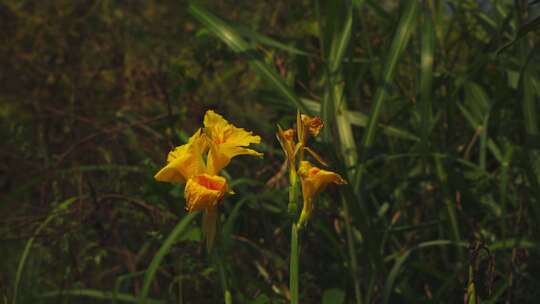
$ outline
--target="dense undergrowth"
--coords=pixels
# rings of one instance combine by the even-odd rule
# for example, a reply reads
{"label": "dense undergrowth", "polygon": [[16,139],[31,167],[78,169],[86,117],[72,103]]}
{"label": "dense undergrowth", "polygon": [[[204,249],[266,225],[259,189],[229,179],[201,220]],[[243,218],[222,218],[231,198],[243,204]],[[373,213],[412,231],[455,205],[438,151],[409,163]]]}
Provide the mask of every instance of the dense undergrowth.
{"label": "dense undergrowth", "polygon": [[[58,303],[137,302],[145,292],[149,303],[286,303],[290,301],[289,278],[290,217],[287,209],[289,184],[282,151],[276,138],[277,126],[294,126],[297,111],[322,117],[325,127],[313,146],[347,182],[347,186],[331,187],[315,201],[315,210],[306,229],[302,230],[299,265],[300,303],[532,303],[539,297],[540,145],[538,109],[540,94],[538,23],[539,1],[408,0],[398,1],[202,1],[194,5],[183,1],[22,1],[0,0],[0,303]],[[263,142],[255,147],[265,158],[238,157],[223,173],[236,194],[227,196],[221,205],[216,244],[209,255],[204,247],[199,217],[184,211],[183,185],[160,184],[152,177],[164,164],[168,150],[184,143],[199,126],[208,108],[222,114],[231,122],[261,135]]]}

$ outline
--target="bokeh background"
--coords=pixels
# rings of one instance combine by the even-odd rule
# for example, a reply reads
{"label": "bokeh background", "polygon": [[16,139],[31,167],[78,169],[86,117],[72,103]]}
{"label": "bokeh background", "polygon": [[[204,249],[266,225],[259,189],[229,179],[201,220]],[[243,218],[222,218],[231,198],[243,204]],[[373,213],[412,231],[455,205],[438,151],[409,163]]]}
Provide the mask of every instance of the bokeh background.
{"label": "bokeh background", "polygon": [[203,1],[192,4],[185,1],[49,1],[1,0],[0,13],[0,303],[107,303],[136,302],[151,262],[175,226],[185,217],[183,186],[156,182],[152,177],[165,162],[168,151],[181,144],[201,125],[205,111],[212,108],[237,126],[252,130],[264,140],[255,148],[265,153],[264,158],[238,157],[225,172],[236,194],[227,198],[220,207],[220,230],[213,260],[201,242],[200,219],[193,220],[160,263],[149,294],[154,303],[222,303],[224,290],[230,291],[234,303],[288,303],[290,217],[287,213],[287,181],[283,154],[275,137],[278,124],[286,128],[293,126],[297,110],[324,118],[325,131],[311,146],[329,162],[330,168],[347,177],[348,186],[330,188],[317,201],[313,218],[302,236],[300,267],[300,303],[533,303],[539,296],[540,147],[538,105],[540,94],[538,16],[540,1],[527,0],[279,1]]}

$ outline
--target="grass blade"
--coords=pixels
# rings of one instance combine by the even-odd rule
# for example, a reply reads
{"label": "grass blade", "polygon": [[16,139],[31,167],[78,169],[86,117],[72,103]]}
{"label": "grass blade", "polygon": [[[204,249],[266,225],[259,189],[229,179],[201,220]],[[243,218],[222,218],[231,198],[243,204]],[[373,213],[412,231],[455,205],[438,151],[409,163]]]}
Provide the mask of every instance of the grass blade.
{"label": "grass blade", "polygon": [[389,52],[387,56],[385,68],[383,72],[382,83],[377,90],[376,93],[373,106],[366,131],[362,143],[362,148],[364,152],[368,150],[372,146],[380,113],[385,100],[388,95],[388,87],[392,81],[398,61],[409,40],[412,31],[415,25],[417,10],[420,1],[414,0],[409,0],[405,8],[396,30]]}
{"label": "grass blade", "polygon": [[291,54],[303,56],[314,56],[307,52],[294,47],[276,40],[270,37],[263,35],[252,30],[246,27],[240,26],[235,26],[234,29],[245,37],[252,40],[252,41],[278,49],[280,49]]}
{"label": "grass blade", "polygon": [[413,251],[420,249],[432,247],[436,246],[440,246],[455,245],[463,247],[467,246],[467,244],[459,242],[457,243],[447,240],[435,240],[421,243],[410,249],[406,251],[397,258],[387,278],[383,291],[383,303],[388,303],[395,281],[403,264],[404,264]]}
{"label": "grass blade", "polygon": [[36,236],[59,214],[61,214],[61,211],[66,210],[71,204],[77,200],[77,198],[71,198],[58,205],[53,209],[45,220],[39,226],[34,232],[34,236],[29,239],[26,244],[18,264],[15,278],[14,291],[12,303],[15,304],[17,303],[17,299],[18,289],[22,276],[25,264]]}
{"label": "grass blade", "polygon": [[151,262],[147,270],[144,278],[143,287],[139,297],[138,303],[147,303],[146,301],[150,288],[151,284],[160,265],[162,260],[167,254],[175,243],[182,235],[185,231],[191,222],[200,212],[192,212],[183,217],[182,219],[175,227],[163,243],[154,257]]}
{"label": "grass blade", "polygon": [[[387,58],[385,67],[383,72],[382,81],[376,92],[371,112],[369,117],[368,124],[363,137],[360,154],[363,160],[367,158],[372,146],[380,113],[384,102],[389,93],[389,85],[393,79],[397,63],[408,42],[415,24],[418,6],[420,2],[415,0],[409,0],[399,21]],[[355,191],[358,192],[362,184],[362,177],[364,170],[362,169],[363,161],[358,163],[353,182]]]}
{"label": "grass blade", "polygon": [[290,284],[289,288],[290,288],[291,299],[290,304],[299,304],[299,293],[298,295],[299,289],[299,230],[297,224],[293,222],[291,230],[291,243],[290,266]]}
{"label": "grass blade", "polygon": [[424,153],[427,153],[429,146],[428,140],[432,119],[432,107],[431,103],[433,74],[434,52],[434,31],[432,19],[428,9],[424,7],[423,14],[422,38],[420,65],[420,102],[421,130],[420,130],[422,145]]}

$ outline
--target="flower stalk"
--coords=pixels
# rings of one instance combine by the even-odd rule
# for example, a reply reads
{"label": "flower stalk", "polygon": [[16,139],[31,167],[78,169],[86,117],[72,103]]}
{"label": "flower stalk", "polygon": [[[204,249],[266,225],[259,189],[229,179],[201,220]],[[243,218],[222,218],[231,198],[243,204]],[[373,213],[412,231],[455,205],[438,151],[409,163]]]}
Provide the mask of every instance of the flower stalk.
{"label": "flower stalk", "polygon": [[297,217],[299,204],[298,205],[299,191],[299,187],[298,176],[295,169],[292,170],[290,170],[289,175],[289,195],[288,212],[290,216],[294,219]]}
{"label": "flower stalk", "polygon": [[299,280],[299,231],[297,223],[293,223],[291,230],[291,242],[290,265],[290,287],[289,285],[291,296],[291,304],[298,304]]}
{"label": "flower stalk", "polygon": [[[309,137],[316,137],[319,133],[323,126],[322,120],[318,117],[310,117],[306,115],[301,115],[298,111],[296,122],[296,142],[295,139],[295,129],[290,129],[284,130],[278,125],[277,138],[284,152],[289,171],[289,189],[288,212],[292,219],[291,228],[290,269],[289,274],[290,304],[299,304],[299,267],[300,245],[300,235],[301,231],[307,224],[312,214],[313,208],[313,202],[316,196],[330,183],[341,184],[347,183],[339,174],[313,166],[310,162],[305,160],[305,156],[309,155],[323,166],[327,166],[326,162],[313,150],[307,146]],[[303,204],[302,210],[299,217],[298,214],[300,190],[301,189]]]}

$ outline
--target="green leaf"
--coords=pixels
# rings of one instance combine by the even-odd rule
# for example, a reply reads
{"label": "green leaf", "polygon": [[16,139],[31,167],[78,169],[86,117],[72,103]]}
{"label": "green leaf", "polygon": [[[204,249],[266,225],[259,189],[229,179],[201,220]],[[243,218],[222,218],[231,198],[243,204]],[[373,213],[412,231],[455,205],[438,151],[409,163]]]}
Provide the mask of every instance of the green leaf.
{"label": "green leaf", "polygon": [[539,16],[534,19],[523,25],[519,28],[513,40],[499,49],[496,53],[499,54],[506,49],[514,44],[528,33],[540,28],[540,16]]}

